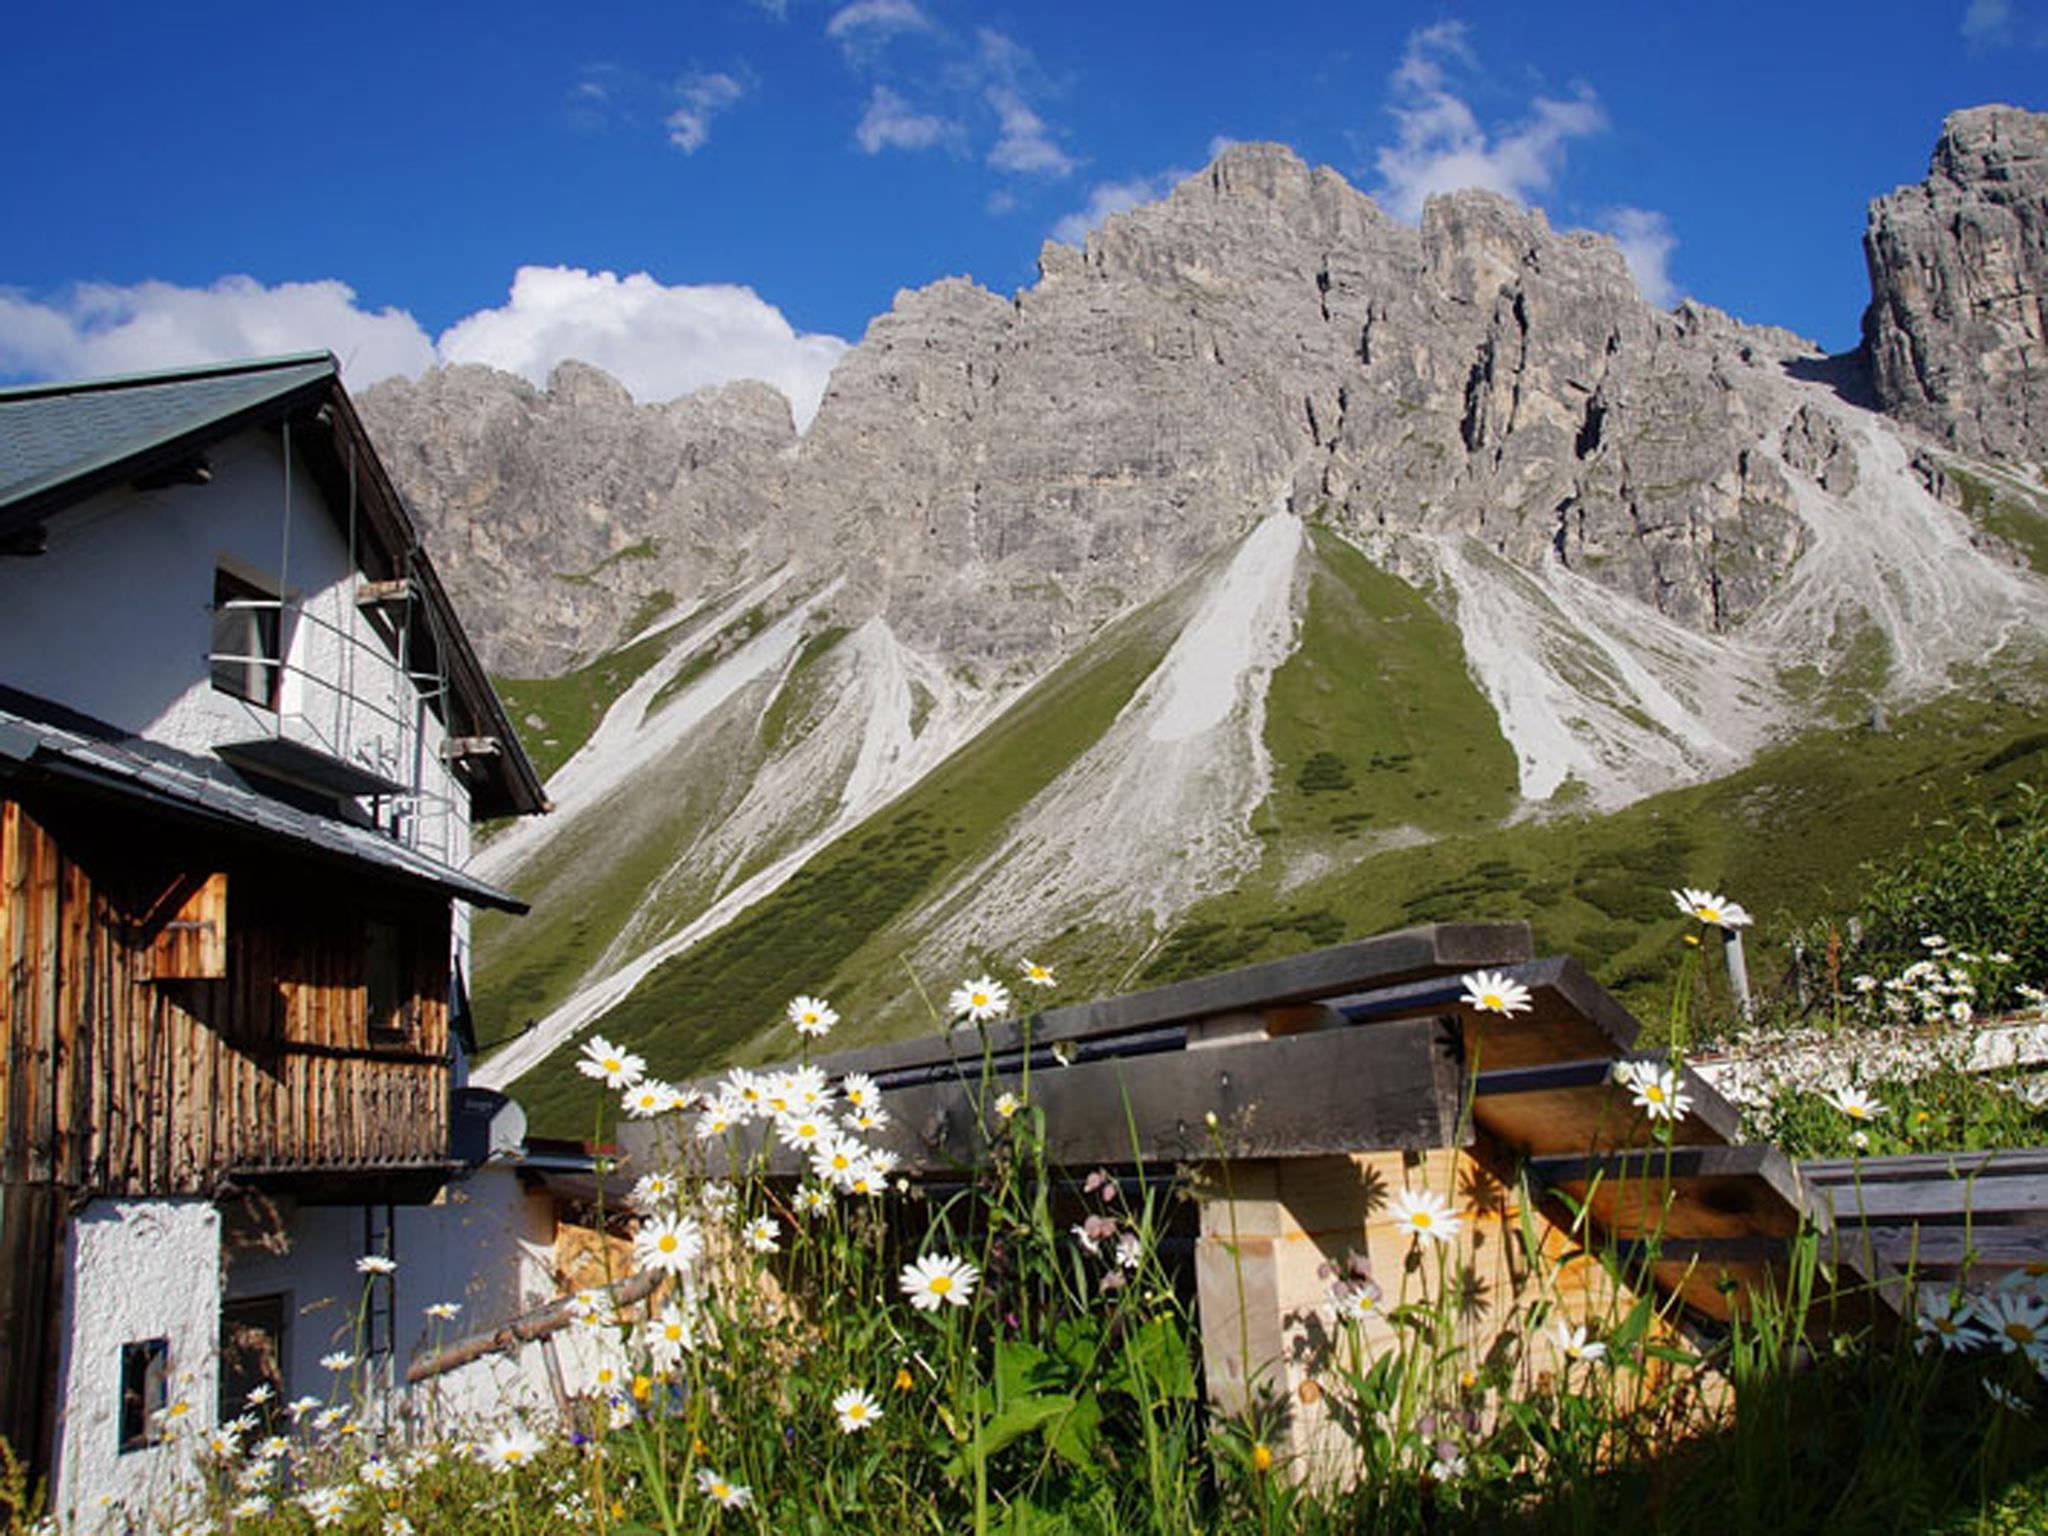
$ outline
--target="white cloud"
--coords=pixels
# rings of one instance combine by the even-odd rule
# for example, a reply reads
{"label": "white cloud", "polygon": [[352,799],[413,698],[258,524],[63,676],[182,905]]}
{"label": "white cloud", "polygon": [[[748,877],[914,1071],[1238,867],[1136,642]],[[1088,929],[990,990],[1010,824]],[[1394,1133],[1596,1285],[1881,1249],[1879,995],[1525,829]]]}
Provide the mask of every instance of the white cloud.
{"label": "white cloud", "polygon": [[854,0],[834,13],[825,26],[826,34],[851,50],[876,43],[898,33],[928,29],[932,23],[912,0]]}
{"label": "white cloud", "polygon": [[1077,163],[1058,146],[1046,125],[1013,85],[1000,84],[987,87],[984,100],[998,113],[1001,134],[988,155],[989,163],[1002,170],[1057,179],[1069,175]]}
{"label": "white cloud", "polygon": [[1464,23],[1452,21],[1411,32],[1401,61],[1390,78],[1396,142],[1377,151],[1376,166],[1382,181],[1375,196],[1397,216],[1414,221],[1431,194],[1463,188],[1484,188],[1523,203],[1552,186],[1570,141],[1601,131],[1606,119],[1592,91],[1582,87],[1572,99],[1533,98],[1526,119],[1486,132],[1472,108],[1451,89],[1449,65],[1474,63]]}
{"label": "white cloud", "polygon": [[2011,42],[2013,15],[2010,0],[1970,0],[1961,23],[1961,35],[1973,48]]}
{"label": "white cloud", "polygon": [[1662,310],[1671,307],[1681,294],[1669,271],[1669,260],[1678,243],[1663,212],[1623,206],[1608,212],[1600,227],[1614,238],[1645,301]]}
{"label": "white cloud", "polygon": [[80,283],[45,303],[0,290],[0,372],[70,379],[311,350],[330,350],[342,361],[349,384],[359,388],[394,374],[416,374],[436,360],[432,342],[410,313],[398,309],[366,310],[357,304],[355,291],[340,281],[286,282],[269,288],[248,276],[227,276],[206,288],[189,288],[152,280],[130,286]]}
{"label": "white cloud", "polygon": [[606,370],[642,401],[668,400],[710,385],[741,378],[761,379],[788,395],[800,427],[814,416],[831,370],[848,345],[830,334],[798,334],[779,311],[745,286],[719,284],[667,286],[643,272],[625,276],[573,268],[527,266],[517,271],[507,305],[470,315],[442,334],[437,347],[443,362],[482,362],[542,383],[556,364],[572,357]]}
{"label": "white cloud", "polygon": [[864,153],[875,154],[886,148],[918,151],[958,138],[964,131],[961,125],[940,115],[917,112],[896,92],[885,86],[876,85],[855,135],[856,141]]}
{"label": "white cloud", "polygon": [[506,304],[469,315],[433,341],[407,311],[362,309],[348,285],[334,280],[266,286],[249,277],[228,277],[203,290],[152,281],[126,287],[81,284],[48,302],[0,289],[0,372],[43,377],[85,377],[326,348],[341,358],[349,387],[359,390],[393,374],[416,375],[434,363],[481,362],[543,384],[556,363],[575,358],[607,370],[643,403],[668,400],[704,387],[743,378],[764,380],[788,396],[800,427],[814,416],[830,373],[848,344],[833,335],[795,332],[781,312],[744,286],[663,284],[643,272],[624,277],[568,267],[519,268]]}
{"label": "white cloud", "polygon": [[1162,198],[1191,173],[1174,166],[1153,175],[1099,183],[1091,188],[1085,206],[1062,217],[1053,227],[1052,239],[1080,246],[1090,231],[1101,226],[1110,216]]}
{"label": "white cloud", "polygon": [[664,120],[670,143],[687,154],[693,154],[708,141],[712,117],[741,99],[746,89],[733,75],[720,72],[696,72],[684,78],[677,86],[681,104]]}

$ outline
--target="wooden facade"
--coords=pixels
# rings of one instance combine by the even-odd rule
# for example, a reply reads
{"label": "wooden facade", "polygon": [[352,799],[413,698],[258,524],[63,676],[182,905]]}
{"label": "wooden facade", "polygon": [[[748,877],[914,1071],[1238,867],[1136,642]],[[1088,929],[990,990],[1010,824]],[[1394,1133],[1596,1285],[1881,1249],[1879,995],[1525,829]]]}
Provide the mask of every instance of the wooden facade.
{"label": "wooden facade", "polygon": [[[303,1171],[330,1174],[444,1166],[449,1154],[449,902],[270,848],[194,838],[130,810],[23,789],[0,801],[0,1183],[57,1187],[73,1200],[93,1195],[212,1195],[242,1178]],[[398,1002],[382,1021],[369,1017],[377,993]]]}

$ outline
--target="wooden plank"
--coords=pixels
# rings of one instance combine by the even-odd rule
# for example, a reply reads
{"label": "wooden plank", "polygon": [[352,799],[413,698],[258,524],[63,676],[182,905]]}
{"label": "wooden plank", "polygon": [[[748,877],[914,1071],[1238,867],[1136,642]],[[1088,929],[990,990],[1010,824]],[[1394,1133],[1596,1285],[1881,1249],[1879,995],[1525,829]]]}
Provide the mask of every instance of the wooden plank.
{"label": "wooden plank", "polygon": [[1983,1179],[1941,1179],[1918,1182],[1886,1182],[1859,1186],[1835,1184],[1815,1190],[1816,1203],[1833,1213],[1838,1223],[1881,1224],[1913,1222],[1961,1225],[1968,1221],[1991,1224],[2048,1223],[2048,1178]]}
{"label": "wooden plank", "polygon": [[1882,1262],[1900,1268],[1952,1270],[1964,1266],[1980,1270],[2010,1270],[2048,1263],[2048,1226],[1989,1226],[1973,1227],[1892,1225],[1862,1226],[1844,1223],[1835,1230],[1834,1246],[1858,1254],[1868,1247]]}
{"label": "wooden plank", "polygon": [[947,1060],[957,1049],[980,1053],[985,1033],[988,1048],[999,1056],[1030,1047],[1132,1034],[1217,1015],[1354,994],[1373,986],[1391,986],[1446,973],[1511,965],[1531,958],[1532,946],[1528,925],[1521,923],[1430,924],[1132,994],[1045,1011],[1035,1017],[952,1031],[960,1046],[943,1034],[824,1057],[816,1063],[834,1076],[857,1070],[876,1075]]}
{"label": "wooden plank", "polygon": [[1563,1060],[1610,1057],[1630,1050],[1640,1035],[1640,1023],[1571,957],[1553,957],[1497,967],[1530,990],[1530,1010],[1508,1017],[1462,1006],[1462,984],[1455,978],[1429,980],[1331,1000],[1329,1006],[1355,1023],[1376,1022],[1450,1012],[1463,1018],[1469,1056],[1481,1071],[1531,1066]]}
{"label": "wooden plank", "polygon": [[[1373,1030],[1334,1030],[1147,1057],[1138,1062],[1111,1060],[1031,1072],[1028,1100],[1045,1114],[1048,1158],[1063,1166],[1323,1155],[1337,1148],[1420,1149],[1450,1145],[1459,1117],[1461,1078],[1455,1039],[1432,1020],[1418,1020]],[[977,1123],[975,1101],[1027,1089],[1021,1074],[992,1074],[984,1085],[977,1064],[964,1064],[956,1079],[889,1091],[884,1099],[894,1121],[887,1131],[867,1139],[902,1156],[907,1171],[958,1170],[985,1154],[987,1137]],[[620,1128],[622,1144],[635,1159],[658,1155],[656,1133],[631,1124]],[[788,1175],[804,1166],[793,1153],[776,1146],[770,1167]],[[742,1143],[743,1155],[769,1140],[768,1128],[756,1124]],[[714,1169],[724,1164],[718,1148],[711,1148]]]}
{"label": "wooden plank", "polygon": [[[1514,1150],[1533,1156],[1574,1154],[1639,1146],[1647,1140],[1650,1122],[1633,1103],[1631,1094],[1609,1080],[1611,1061],[1579,1065],[1578,1085],[1526,1087],[1509,1075],[1481,1074],[1473,1102],[1473,1114],[1478,1126]],[[1680,1145],[1719,1145],[1733,1140],[1739,1129],[1739,1113],[1709,1089],[1695,1101],[1694,1110],[1672,1128],[1673,1141]],[[1696,1086],[1688,1074],[1687,1093]]]}
{"label": "wooden plank", "polygon": [[2048,1178],[2048,1149],[2010,1149],[1994,1151],[1961,1151],[1865,1158],[1804,1160],[1799,1165],[1802,1178],[1811,1185],[1868,1184],[1949,1179],[2028,1177]]}
{"label": "wooden plank", "polygon": [[165,896],[163,913],[153,914],[147,925],[153,930],[144,958],[145,974],[157,981],[215,979],[226,975],[228,919],[228,878],[225,872],[184,875]]}

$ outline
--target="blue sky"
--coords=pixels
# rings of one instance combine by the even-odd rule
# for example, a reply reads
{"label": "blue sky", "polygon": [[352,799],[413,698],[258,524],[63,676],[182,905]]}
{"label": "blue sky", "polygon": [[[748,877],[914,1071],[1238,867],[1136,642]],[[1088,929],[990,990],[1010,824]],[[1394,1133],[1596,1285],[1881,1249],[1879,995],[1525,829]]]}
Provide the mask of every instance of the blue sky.
{"label": "blue sky", "polygon": [[1867,293],[1858,243],[1868,198],[1920,177],[1944,113],[1994,99],[2048,110],[2048,0],[1777,0],[1774,4],[1370,5],[1128,0],[975,5],[963,0],[684,0],[666,5],[584,4],[116,7],[82,2],[15,9],[0,74],[18,134],[0,190],[0,378],[92,373],[321,345],[345,357],[355,385],[442,359],[488,360],[539,377],[563,355],[591,356],[648,399],[745,373],[782,383],[806,414],[834,357],[900,289],[963,272],[1004,293],[1032,281],[1039,247],[1202,166],[1220,139],[1281,139],[1409,216],[1429,189],[1474,180],[1546,209],[1555,224],[1616,232],[1660,301],[1686,295],[1847,348]]}

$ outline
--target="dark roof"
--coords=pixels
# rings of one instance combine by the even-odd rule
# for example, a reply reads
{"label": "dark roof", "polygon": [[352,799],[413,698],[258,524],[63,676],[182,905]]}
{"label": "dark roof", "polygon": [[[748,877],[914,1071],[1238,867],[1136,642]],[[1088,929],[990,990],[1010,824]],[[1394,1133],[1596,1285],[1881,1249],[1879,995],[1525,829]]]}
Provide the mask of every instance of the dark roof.
{"label": "dark roof", "polygon": [[[421,672],[444,667],[451,685],[449,700],[435,703],[453,738],[493,738],[498,750],[458,760],[476,818],[535,813],[549,808],[541,781],[472,648],[410,516],[341,384],[339,365],[330,353],[313,353],[106,379],[0,388],[0,545],[32,534],[41,524],[101,492],[188,463],[208,446],[250,426],[289,423],[294,447],[323,488],[330,513],[351,534],[360,567],[374,581],[405,579],[423,604],[427,621],[409,660]],[[361,520],[351,530],[351,507]]]}
{"label": "dark roof", "polygon": [[61,488],[123,468],[132,461],[238,420],[297,393],[318,392],[335,370],[331,356],[322,353],[203,369],[105,379],[82,384],[43,384],[0,390],[0,509],[31,502]]}
{"label": "dark roof", "polygon": [[348,864],[370,874],[428,888],[479,905],[522,914],[528,907],[516,898],[399,843],[371,827],[291,805],[251,788],[224,764],[121,733],[111,726],[22,692],[0,686],[0,779],[36,782],[115,797],[139,810],[320,859]]}

